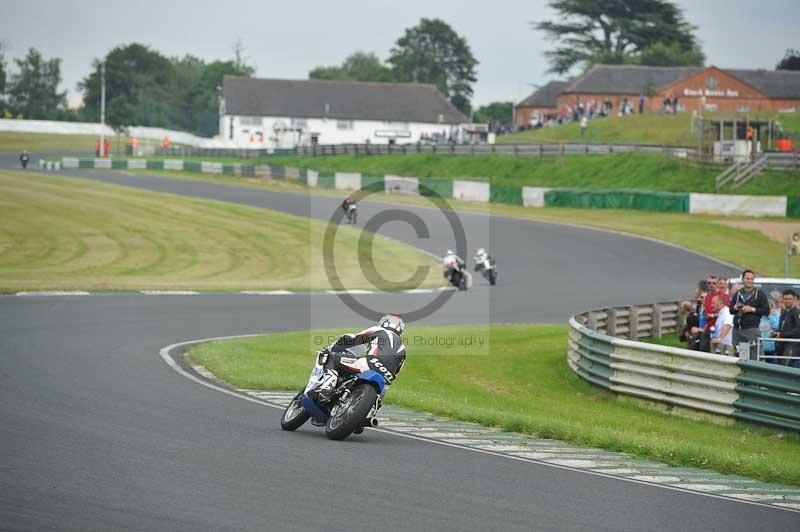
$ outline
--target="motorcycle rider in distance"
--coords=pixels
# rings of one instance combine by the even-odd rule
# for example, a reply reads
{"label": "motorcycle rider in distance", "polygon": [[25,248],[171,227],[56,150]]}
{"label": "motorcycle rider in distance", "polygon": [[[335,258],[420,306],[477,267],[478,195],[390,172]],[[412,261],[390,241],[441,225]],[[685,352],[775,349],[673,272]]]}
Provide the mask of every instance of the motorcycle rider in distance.
{"label": "motorcycle rider in distance", "polygon": [[495,261],[484,248],[479,248],[474,258],[474,270],[477,272],[481,272],[486,279],[493,285],[495,284],[496,276]]}
{"label": "motorcycle rider in distance", "polygon": [[475,266],[475,271],[479,271],[483,264],[487,259],[494,263],[494,261],[488,253],[484,248],[479,248],[476,253],[474,258]]}
{"label": "motorcycle rider in distance", "polygon": [[460,276],[466,265],[465,261],[452,251],[448,249],[443,259],[442,268],[443,266],[443,275],[449,282],[455,286],[458,286],[459,282],[454,282],[454,276],[457,272]]}
{"label": "motorcycle rider in distance", "polygon": [[348,210],[348,209],[351,204],[356,204],[355,200],[349,195],[342,201],[341,208],[344,210],[345,214]]}
{"label": "motorcycle rider in distance", "polygon": [[19,158],[21,165],[23,169],[26,169],[29,161],[30,157],[27,151],[28,150],[23,150]]}
{"label": "motorcycle rider in distance", "polygon": [[[336,388],[341,372],[359,373],[370,369],[382,375],[388,383],[392,383],[404,365],[406,353],[402,338],[405,327],[403,319],[398,314],[388,313],[381,318],[376,325],[354,334],[344,334],[331,345],[320,350],[320,362],[324,367],[324,373],[320,380],[320,385],[307,393],[318,401],[327,402]],[[356,351],[365,348],[365,355],[360,357],[350,350]]]}
{"label": "motorcycle rider in distance", "polygon": [[[342,201],[341,207],[348,219],[348,222],[352,224],[356,222],[356,213],[355,209],[357,206],[356,201],[349,195]],[[351,213],[351,208],[353,209]]]}

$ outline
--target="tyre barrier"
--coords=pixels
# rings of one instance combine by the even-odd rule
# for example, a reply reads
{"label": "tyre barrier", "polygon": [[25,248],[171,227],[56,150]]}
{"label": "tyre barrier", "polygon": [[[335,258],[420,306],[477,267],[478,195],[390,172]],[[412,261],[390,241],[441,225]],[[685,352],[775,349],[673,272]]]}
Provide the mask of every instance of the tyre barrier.
{"label": "tyre barrier", "polygon": [[680,193],[638,190],[561,189],[512,185],[485,181],[427,177],[383,176],[370,176],[352,172],[320,172],[309,169],[266,164],[258,165],[193,161],[185,161],[178,159],[151,159],[72,158],[66,157],[61,160],[63,168],[143,169],[187,171],[238,176],[300,180],[308,186],[344,190],[354,190],[366,187],[371,189],[419,195],[429,195],[433,192],[443,197],[467,201],[540,207],[598,208],[665,212],[752,216],[800,217],[800,196],[757,196],[714,194]]}
{"label": "tyre barrier", "polygon": [[38,162],[38,166],[40,169],[54,171],[60,171],[62,164],[60,161],[51,161],[40,159]]}
{"label": "tyre barrier", "polygon": [[570,369],[584,380],[615,393],[697,410],[781,429],[800,431],[800,369],[716,354],[705,353],[637,341],[645,337],[659,338],[665,333],[676,331],[680,326],[677,301],[652,305],[609,308],[590,311],[572,317],[569,321],[567,360]]}

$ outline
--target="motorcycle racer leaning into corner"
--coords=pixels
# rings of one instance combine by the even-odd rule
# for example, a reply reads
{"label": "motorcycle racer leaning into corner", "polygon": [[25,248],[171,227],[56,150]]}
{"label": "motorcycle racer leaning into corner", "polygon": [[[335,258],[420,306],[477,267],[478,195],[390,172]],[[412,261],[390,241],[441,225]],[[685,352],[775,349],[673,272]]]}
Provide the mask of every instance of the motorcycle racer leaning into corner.
{"label": "motorcycle racer leaning into corner", "polygon": [[347,213],[348,209],[351,204],[356,204],[356,201],[352,198],[353,197],[349,195],[341,202],[341,207],[345,213]]}
{"label": "motorcycle racer leaning into corner", "polygon": [[481,268],[486,260],[490,260],[490,262],[495,262],[492,258],[484,248],[479,248],[476,253],[474,260],[475,266],[475,270],[478,271],[481,265]]}
{"label": "motorcycle racer leaning into corner", "polygon": [[[324,365],[324,372],[319,385],[308,393],[323,402],[329,400],[339,381],[340,374],[344,372],[359,373],[366,370],[373,370],[382,375],[388,383],[392,383],[403,367],[407,353],[401,337],[406,327],[400,315],[388,313],[378,321],[378,325],[370,327],[355,334],[345,334],[328,347],[322,349],[319,354],[326,358]],[[366,356],[358,357],[347,350],[363,345],[366,349]]]}
{"label": "motorcycle racer leaning into corner", "polygon": [[457,270],[462,270],[466,265],[465,261],[451,250],[448,250],[442,260],[443,276],[450,281],[454,272]]}

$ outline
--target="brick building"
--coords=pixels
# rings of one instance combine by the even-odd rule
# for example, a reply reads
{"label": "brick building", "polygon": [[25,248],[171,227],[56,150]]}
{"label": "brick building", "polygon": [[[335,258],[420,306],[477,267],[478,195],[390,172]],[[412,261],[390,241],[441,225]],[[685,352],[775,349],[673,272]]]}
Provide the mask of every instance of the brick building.
{"label": "brick building", "polygon": [[610,99],[616,111],[623,100],[627,99],[632,103],[634,110],[638,111],[640,96],[644,96],[644,111],[661,111],[665,98],[672,96],[678,97],[679,109],[699,110],[701,106],[705,106],[705,110],[746,113],[756,111],[774,111],[792,108],[800,108],[800,72],[733,69],[721,69],[717,67],[656,67],[621,65],[596,65],[562,89],[556,98],[558,106],[569,105],[596,100],[602,101]]}
{"label": "brick building", "polygon": [[516,105],[514,116],[514,127],[516,128],[530,124],[532,118],[536,115],[548,115],[557,113],[557,103],[556,99],[559,94],[568,84],[568,82],[560,81],[551,81],[537,90],[529,96]]}

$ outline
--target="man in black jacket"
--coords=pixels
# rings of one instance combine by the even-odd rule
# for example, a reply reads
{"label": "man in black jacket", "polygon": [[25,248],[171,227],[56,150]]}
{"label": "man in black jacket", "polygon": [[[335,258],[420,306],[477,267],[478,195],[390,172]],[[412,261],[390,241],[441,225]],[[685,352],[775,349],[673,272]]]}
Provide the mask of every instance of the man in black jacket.
{"label": "man in black jacket", "polygon": [[770,311],[766,294],[754,287],[755,275],[752,270],[745,270],[742,274],[742,286],[731,300],[730,311],[734,317],[733,344],[737,349],[740,343],[749,343],[752,347],[760,336],[759,324],[762,316],[768,316]]}
{"label": "man in black jacket", "polygon": [[[778,331],[773,335],[777,338],[786,339],[800,339],[800,309],[796,306],[797,302],[797,295],[792,289],[788,289],[783,292],[782,301],[784,308],[781,312]],[[776,344],[776,355],[789,357],[800,355],[800,345],[796,342],[782,342],[778,341]],[[800,369],[800,360],[796,360],[778,359],[779,363]]]}

